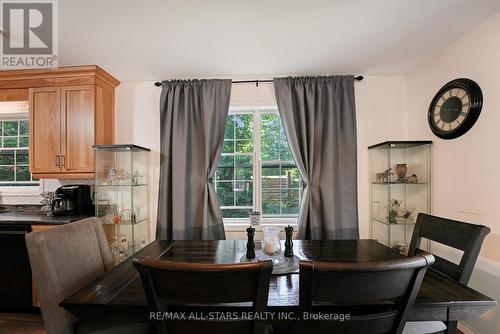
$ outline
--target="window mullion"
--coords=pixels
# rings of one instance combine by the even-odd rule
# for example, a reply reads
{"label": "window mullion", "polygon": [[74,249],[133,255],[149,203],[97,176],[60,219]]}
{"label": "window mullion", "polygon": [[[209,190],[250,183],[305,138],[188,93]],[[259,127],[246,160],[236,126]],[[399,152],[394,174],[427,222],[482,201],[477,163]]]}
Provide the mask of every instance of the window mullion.
{"label": "window mullion", "polygon": [[253,121],[254,157],[254,210],[262,212],[261,193],[261,155],[260,157],[261,149],[260,126],[260,111],[255,109]]}
{"label": "window mullion", "polygon": [[233,202],[233,207],[237,206],[236,205],[236,196],[235,189],[237,188],[235,171],[236,173],[236,161],[237,157],[236,150],[236,134],[235,121],[234,119],[232,120],[233,126],[233,134],[232,138],[233,142],[233,151],[232,149],[233,154],[234,154],[232,159],[233,165],[232,164],[233,174],[232,182]]}

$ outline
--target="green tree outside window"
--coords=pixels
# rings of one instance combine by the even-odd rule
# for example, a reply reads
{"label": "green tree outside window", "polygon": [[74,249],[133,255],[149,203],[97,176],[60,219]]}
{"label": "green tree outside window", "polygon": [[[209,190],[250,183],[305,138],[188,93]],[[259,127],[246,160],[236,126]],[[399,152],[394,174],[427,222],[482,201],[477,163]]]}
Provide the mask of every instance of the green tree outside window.
{"label": "green tree outside window", "polygon": [[[228,117],[224,139],[223,150],[215,176],[215,185],[224,218],[247,218],[252,211],[262,211],[263,217],[294,217],[298,216],[301,192],[301,178],[290,151],[278,111],[253,111],[240,113],[230,113]],[[257,208],[253,202],[256,197],[260,198],[261,207]],[[254,182],[255,179],[262,180],[256,189]],[[254,168],[254,158],[259,162],[259,168]],[[260,127],[260,133],[255,133],[254,128]],[[255,148],[260,146],[260,150],[256,152]]]}

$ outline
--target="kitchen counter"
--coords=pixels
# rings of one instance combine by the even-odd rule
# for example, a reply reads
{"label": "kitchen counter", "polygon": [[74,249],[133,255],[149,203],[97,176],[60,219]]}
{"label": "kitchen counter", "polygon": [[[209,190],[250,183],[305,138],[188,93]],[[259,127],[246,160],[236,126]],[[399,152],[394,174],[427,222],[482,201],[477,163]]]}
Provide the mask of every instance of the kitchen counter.
{"label": "kitchen counter", "polygon": [[65,216],[46,216],[40,210],[40,206],[28,205],[0,205],[0,309],[8,311],[21,312],[30,312],[39,305],[36,290],[36,286],[33,285],[29,258],[25,238],[28,233],[45,231],[53,228],[57,228],[60,225],[80,220],[88,217],[91,215]]}
{"label": "kitchen counter", "polygon": [[39,211],[8,211],[6,212],[0,212],[0,224],[9,223],[23,223],[31,225],[43,224],[44,225],[57,225],[64,224],[76,221],[90,217],[94,215],[85,215],[63,216],[47,216],[43,214]]}

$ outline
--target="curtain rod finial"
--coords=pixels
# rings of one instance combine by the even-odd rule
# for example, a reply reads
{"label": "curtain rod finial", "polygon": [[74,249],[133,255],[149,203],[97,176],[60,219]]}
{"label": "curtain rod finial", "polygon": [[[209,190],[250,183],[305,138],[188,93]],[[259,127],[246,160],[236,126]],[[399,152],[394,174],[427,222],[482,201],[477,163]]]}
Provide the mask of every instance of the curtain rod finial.
{"label": "curtain rod finial", "polygon": [[358,81],[360,81],[364,79],[364,77],[362,76],[354,76],[354,79]]}
{"label": "curtain rod finial", "polygon": [[158,87],[162,86],[162,83],[160,82],[155,82],[154,85]]}

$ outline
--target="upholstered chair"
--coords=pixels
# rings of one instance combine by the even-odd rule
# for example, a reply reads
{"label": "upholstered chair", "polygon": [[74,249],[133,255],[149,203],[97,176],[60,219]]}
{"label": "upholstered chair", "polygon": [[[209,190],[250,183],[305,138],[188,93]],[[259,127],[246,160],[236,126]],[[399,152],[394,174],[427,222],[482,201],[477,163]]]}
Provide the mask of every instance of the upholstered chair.
{"label": "upholstered chair", "polygon": [[[113,259],[99,218],[89,218],[76,222],[59,226],[39,232],[33,232],[26,235],[26,240],[32,271],[33,278],[37,292],[44,324],[48,334],[99,333],[127,333],[124,325],[118,327],[114,324],[80,322],[72,315],[59,305],[63,300],[113,268]],[[133,333],[145,332],[136,325],[127,326],[134,329]],[[142,324],[142,328],[148,328]]]}

